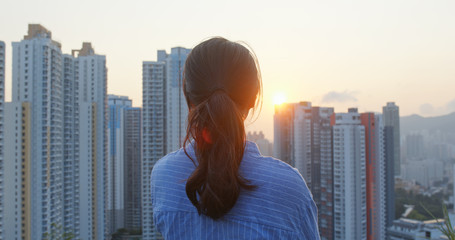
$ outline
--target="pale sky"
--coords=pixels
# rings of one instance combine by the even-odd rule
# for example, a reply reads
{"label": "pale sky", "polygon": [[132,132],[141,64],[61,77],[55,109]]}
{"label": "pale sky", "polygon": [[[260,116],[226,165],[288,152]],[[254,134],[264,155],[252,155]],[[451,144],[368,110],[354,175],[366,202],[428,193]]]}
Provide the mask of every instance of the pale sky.
{"label": "pale sky", "polygon": [[314,105],[335,107],[336,112],[343,112],[349,107],[358,107],[360,111],[380,111],[387,101],[395,101],[400,107],[401,115],[418,114],[425,116],[435,116],[455,111],[455,1],[424,0],[360,1],[195,1],[123,1],[109,0],[89,1],[43,0],[37,1],[3,0],[1,4],[0,25],[0,39],[6,42],[6,99],[10,100],[11,84],[11,42],[21,40],[26,33],[28,23],[40,23],[52,32],[53,39],[61,42],[64,54],[81,47],[83,41],[92,42],[96,52],[107,56],[109,93],[130,96],[135,106],[142,106],[142,60],[156,60],[156,50],[180,46],[190,48],[211,36],[222,36],[232,40],[241,40],[247,42],[257,54],[262,70],[264,89],[263,107],[259,117],[254,123],[248,125],[248,130],[262,130],[269,139],[273,139],[273,96],[280,92],[285,95],[287,102],[312,101]]}

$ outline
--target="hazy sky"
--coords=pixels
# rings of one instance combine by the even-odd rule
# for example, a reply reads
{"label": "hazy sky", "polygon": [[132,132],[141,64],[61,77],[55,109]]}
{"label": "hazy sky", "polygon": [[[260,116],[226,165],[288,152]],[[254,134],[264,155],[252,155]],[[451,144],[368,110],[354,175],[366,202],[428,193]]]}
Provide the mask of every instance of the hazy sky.
{"label": "hazy sky", "polygon": [[344,111],[349,107],[358,107],[360,111],[381,111],[381,107],[388,101],[394,101],[399,105],[402,116],[415,113],[427,116],[446,114],[455,110],[455,1],[424,0],[360,1],[198,1],[121,1],[111,0],[87,1],[43,0],[37,1],[3,0],[1,4],[0,25],[0,40],[5,41],[7,46],[6,91],[7,100],[10,100],[11,74],[11,42],[21,40],[26,33],[28,23],[40,23],[52,32],[54,39],[62,43],[62,50],[66,53],[81,47],[83,41],[91,41],[96,52],[107,56],[108,76],[108,92],[132,97],[134,106],[141,106],[142,60],[156,60],[156,50],[180,46],[191,48],[201,41],[212,36],[222,36],[232,40],[241,40],[246,42],[255,50],[262,68],[264,90],[263,109],[258,119],[247,128],[253,130],[263,130],[268,138],[273,137],[273,96],[281,91],[289,102],[312,101],[313,105],[332,106],[339,112]]}

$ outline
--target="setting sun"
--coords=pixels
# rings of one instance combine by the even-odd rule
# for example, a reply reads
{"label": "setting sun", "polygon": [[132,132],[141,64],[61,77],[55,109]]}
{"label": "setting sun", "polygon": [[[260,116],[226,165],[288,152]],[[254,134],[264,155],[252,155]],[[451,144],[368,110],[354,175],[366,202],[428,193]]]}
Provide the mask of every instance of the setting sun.
{"label": "setting sun", "polygon": [[278,105],[283,104],[286,100],[286,95],[285,97],[284,93],[280,92],[279,93],[275,93],[273,101],[274,105]]}

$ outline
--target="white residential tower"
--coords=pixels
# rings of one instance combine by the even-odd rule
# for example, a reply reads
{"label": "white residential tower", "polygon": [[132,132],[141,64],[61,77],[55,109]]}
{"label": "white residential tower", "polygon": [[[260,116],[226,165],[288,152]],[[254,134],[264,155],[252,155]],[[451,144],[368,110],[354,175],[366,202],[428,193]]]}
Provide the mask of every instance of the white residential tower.
{"label": "white residential tower", "polygon": [[143,227],[142,231],[144,240],[157,239],[161,237],[154,229],[152,218],[153,215],[151,203],[150,182],[150,176],[154,163],[169,152],[177,150],[182,146],[186,131],[188,108],[182,89],[183,80],[182,77],[183,70],[186,59],[191,50],[179,47],[171,49],[169,54],[162,50],[157,51],[158,61],[143,61],[143,111],[142,115],[143,133],[142,180],[142,223]]}

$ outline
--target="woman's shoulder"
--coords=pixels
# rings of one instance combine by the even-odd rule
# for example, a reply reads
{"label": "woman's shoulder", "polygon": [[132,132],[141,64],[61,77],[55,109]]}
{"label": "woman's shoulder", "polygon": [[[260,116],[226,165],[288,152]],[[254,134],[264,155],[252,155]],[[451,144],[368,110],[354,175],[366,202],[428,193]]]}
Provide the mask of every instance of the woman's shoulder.
{"label": "woman's shoulder", "polygon": [[307,198],[312,196],[304,179],[297,169],[282,161],[273,157],[259,155],[254,159],[250,160],[244,167],[243,170],[244,174],[248,175],[253,178],[257,181],[265,183],[269,183],[274,186],[277,187],[281,186],[289,192],[293,192],[297,195]]}
{"label": "woman's shoulder", "polygon": [[153,166],[152,172],[152,176],[154,175],[166,173],[171,171],[174,175],[179,173],[186,174],[190,171],[194,170],[194,164],[186,155],[182,147],[181,149],[177,150],[173,152],[169,153],[157,161]]}

